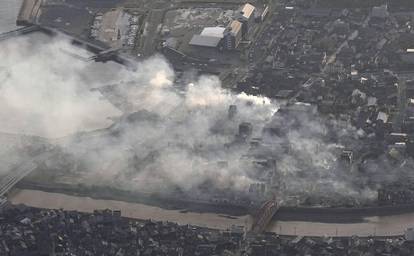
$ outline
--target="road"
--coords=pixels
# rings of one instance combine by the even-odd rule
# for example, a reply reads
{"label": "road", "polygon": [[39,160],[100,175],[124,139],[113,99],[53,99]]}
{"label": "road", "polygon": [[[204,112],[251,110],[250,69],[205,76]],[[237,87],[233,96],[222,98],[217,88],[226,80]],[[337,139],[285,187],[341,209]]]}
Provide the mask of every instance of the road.
{"label": "road", "polygon": [[143,44],[142,50],[142,54],[145,56],[150,56],[155,52],[156,48],[156,40],[159,32],[159,28],[162,24],[163,18],[165,11],[164,9],[152,9],[149,15],[149,18],[146,24],[144,36],[145,38]]}
{"label": "road", "polygon": [[[280,8],[280,3],[277,1],[271,1],[268,6],[269,10],[268,14],[263,23],[258,30],[254,36],[255,40],[253,40],[253,44],[248,51],[248,68],[251,69],[258,63],[262,62],[267,55],[271,45],[278,39],[280,35],[283,31],[280,30],[276,32],[272,30],[268,30],[272,28],[272,24],[275,13],[278,8]],[[272,38],[267,45],[263,44],[268,38]],[[265,46],[267,46],[265,50],[260,49]]]}
{"label": "road", "polygon": [[407,107],[406,85],[405,81],[400,79],[399,83],[398,84],[398,97],[397,101],[398,107],[398,112],[396,116],[395,117],[393,124],[393,130],[396,132],[401,132],[402,130],[402,124],[403,124],[406,113]]}
{"label": "road", "polygon": [[0,33],[0,41],[7,40],[5,39],[13,38],[17,36],[27,34],[36,31],[38,31],[40,28],[36,26],[28,26],[30,27],[25,27],[14,30],[8,32]]}

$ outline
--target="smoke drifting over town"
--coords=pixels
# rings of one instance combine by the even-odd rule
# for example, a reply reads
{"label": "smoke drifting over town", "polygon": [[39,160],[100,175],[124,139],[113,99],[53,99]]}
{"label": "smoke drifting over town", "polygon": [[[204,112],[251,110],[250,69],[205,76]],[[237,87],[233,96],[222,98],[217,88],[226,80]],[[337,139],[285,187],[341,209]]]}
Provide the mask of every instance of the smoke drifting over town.
{"label": "smoke drifting over town", "polygon": [[24,38],[8,41],[2,44],[0,55],[1,60],[0,67],[1,94],[0,99],[0,118],[5,122],[2,122],[2,131],[21,134],[36,135],[50,138],[63,136],[81,130],[89,130],[105,125],[104,115],[116,115],[120,113],[112,106],[100,100],[97,94],[89,91],[90,82],[96,74],[89,74],[85,64],[64,53],[65,48],[71,47],[65,42],[60,40],[49,43],[49,39],[37,35],[30,39]]}
{"label": "smoke drifting over town", "polygon": [[[0,161],[11,166],[19,161],[12,161],[10,156],[35,157],[35,153],[27,153],[27,146],[36,151],[42,145],[56,149],[59,153],[42,165],[43,169],[54,170],[54,182],[116,187],[120,189],[152,192],[181,190],[196,195],[202,189],[209,191],[247,191],[251,184],[281,182],[287,195],[306,193],[314,196],[329,195],[350,196],[356,198],[372,198],[377,184],[371,184],[369,178],[363,179],[337,160],[340,153],[346,147],[362,147],[357,142],[363,134],[344,122],[327,120],[318,115],[310,106],[298,104],[288,111],[279,111],[281,104],[267,98],[235,93],[222,89],[219,78],[212,76],[201,76],[188,80],[178,80],[168,62],[161,56],[155,56],[139,63],[132,70],[113,63],[99,64],[85,61],[88,52],[72,54],[74,47],[61,38],[51,40],[42,36],[36,35],[30,37],[10,40],[4,43],[0,50],[0,116],[2,123],[0,130],[4,133],[20,134],[28,136],[2,135]],[[275,159],[274,171],[263,171],[262,162]]]}

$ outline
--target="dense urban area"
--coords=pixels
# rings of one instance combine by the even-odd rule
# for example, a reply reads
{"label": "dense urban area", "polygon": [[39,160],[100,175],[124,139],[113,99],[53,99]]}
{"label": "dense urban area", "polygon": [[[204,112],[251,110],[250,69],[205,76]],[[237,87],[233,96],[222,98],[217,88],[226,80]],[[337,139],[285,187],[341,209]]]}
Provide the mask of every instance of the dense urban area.
{"label": "dense urban area", "polygon": [[[24,0],[16,19],[17,30],[0,34],[0,43],[8,50],[31,45],[35,50],[29,61],[35,61],[43,75],[69,75],[53,82],[67,87],[72,81],[88,84],[85,89],[79,85],[63,93],[72,94],[87,91],[78,102],[96,93],[105,111],[91,113],[94,118],[104,117],[104,125],[88,129],[73,126],[70,132],[54,133],[38,124],[1,130],[0,164],[10,171],[0,172],[0,255],[190,255],[336,255],[414,255],[414,230],[409,222],[391,235],[349,236],[305,236],[298,234],[288,235],[269,230],[270,223],[278,221],[278,211],[294,211],[299,220],[309,220],[305,213],[314,210],[354,211],[365,222],[367,216],[382,216],[412,212],[414,203],[414,3],[408,0],[371,0],[367,1],[323,0],[182,1],[116,0]],[[216,229],[143,218],[126,218],[122,209],[96,210],[92,213],[59,209],[52,210],[34,205],[13,204],[14,196],[24,189],[111,200],[116,200],[187,212],[218,212],[230,220],[252,215],[251,223]],[[0,100],[4,99],[3,108],[10,102],[2,94],[2,89],[19,80],[16,70],[0,65]],[[0,58],[21,64],[17,54],[4,55],[0,49]],[[44,109],[60,110],[51,103],[33,115],[40,120]],[[12,124],[14,113],[0,114]],[[80,115],[86,123],[97,123],[92,117]],[[56,62],[47,65],[47,50]],[[46,124],[64,131],[57,121]],[[18,98],[19,92],[7,93],[10,98]],[[76,70],[63,66],[71,61]],[[78,108],[76,115],[90,110]],[[45,87],[49,96],[54,88]],[[13,105],[12,111],[23,110]],[[25,103],[30,108],[30,96]]]}
{"label": "dense urban area", "polygon": [[292,237],[280,236],[273,233],[267,233],[255,236],[247,237],[243,229],[239,227],[224,231],[213,230],[189,225],[181,226],[174,223],[145,220],[134,220],[122,218],[120,211],[102,210],[97,210],[92,214],[81,213],[74,211],[52,210],[40,210],[19,205],[8,209],[1,215],[0,222],[0,251],[1,255],[103,255],[130,256],[143,255],[148,256],[152,255],[191,256],[195,255],[204,256],[221,255],[225,256],[246,255],[264,256],[269,255],[283,255],[287,256],[300,255],[340,256],[344,255],[385,255],[412,255],[414,248],[414,232],[409,233],[405,236],[382,238],[370,237],[366,238],[350,237],[337,238],[323,237]]}

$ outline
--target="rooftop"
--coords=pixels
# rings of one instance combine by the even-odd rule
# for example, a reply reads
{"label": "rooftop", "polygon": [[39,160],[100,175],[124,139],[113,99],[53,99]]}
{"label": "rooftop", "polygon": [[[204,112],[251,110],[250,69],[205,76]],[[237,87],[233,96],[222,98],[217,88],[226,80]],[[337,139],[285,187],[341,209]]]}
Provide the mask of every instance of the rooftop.
{"label": "rooftop", "polygon": [[234,20],[233,20],[230,25],[231,31],[234,34],[236,34],[240,32],[242,28],[242,23],[240,21]]}
{"label": "rooftop", "polygon": [[198,35],[194,35],[191,40],[189,44],[195,46],[213,47],[217,47],[221,39],[220,37],[214,36]]}
{"label": "rooftop", "polygon": [[252,15],[255,9],[256,8],[252,5],[248,3],[247,3],[242,7],[241,11],[243,15],[244,18],[249,19]]}
{"label": "rooftop", "polygon": [[203,36],[215,37],[222,38],[224,37],[224,33],[225,29],[224,27],[208,27],[204,28],[200,35]]}

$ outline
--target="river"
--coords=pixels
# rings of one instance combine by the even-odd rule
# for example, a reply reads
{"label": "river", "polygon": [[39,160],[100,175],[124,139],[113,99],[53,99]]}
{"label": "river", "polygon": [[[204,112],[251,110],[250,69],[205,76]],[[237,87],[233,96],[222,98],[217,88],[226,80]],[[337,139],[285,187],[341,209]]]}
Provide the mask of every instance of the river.
{"label": "river", "polygon": [[397,215],[382,217],[370,217],[364,218],[364,222],[358,223],[325,223],[311,222],[285,221],[275,222],[269,227],[269,231],[285,235],[317,236],[353,236],[355,235],[363,237],[368,236],[391,236],[402,235],[407,228],[414,225],[414,213],[407,214]]}
{"label": "river", "polygon": [[24,0],[1,0],[0,3],[0,33],[2,33],[10,31],[18,28],[16,25],[16,21],[20,7],[23,1]]}
{"label": "river", "polygon": [[[96,209],[104,209],[121,210],[123,216],[131,218],[142,219],[149,219],[174,222],[218,229],[229,229],[232,225],[241,226],[250,225],[252,219],[248,216],[232,217],[209,213],[202,213],[184,212],[177,210],[168,210],[143,204],[131,203],[109,200],[99,200],[86,197],[79,197],[33,190],[16,190],[11,195],[9,199],[13,204],[23,204],[34,207],[53,209],[77,210],[83,212],[91,212]],[[299,221],[274,221],[269,227],[267,231],[273,232],[284,235],[325,236],[369,236],[373,235],[382,236],[387,236],[402,235],[409,226],[414,223],[414,213],[410,213],[381,217],[369,217],[365,218],[359,223],[327,223]]]}
{"label": "river", "polygon": [[132,203],[110,200],[99,200],[86,197],[78,197],[61,194],[45,192],[33,190],[15,190],[12,194],[9,199],[14,204],[23,204],[34,207],[52,209],[56,209],[75,210],[83,212],[92,212],[96,209],[104,209],[121,210],[123,217],[142,219],[151,219],[159,221],[165,221],[176,222],[183,225],[187,224],[218,229],[227,229],[234,225],[237,226],[243,226],[250,221],[250,216],[232,217],[208,213],[203,213],[183,212],[179,210],[168,210],[157,207],[150,206],[142,204]]}

